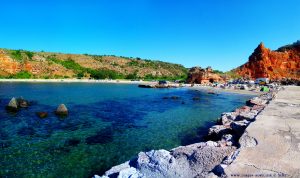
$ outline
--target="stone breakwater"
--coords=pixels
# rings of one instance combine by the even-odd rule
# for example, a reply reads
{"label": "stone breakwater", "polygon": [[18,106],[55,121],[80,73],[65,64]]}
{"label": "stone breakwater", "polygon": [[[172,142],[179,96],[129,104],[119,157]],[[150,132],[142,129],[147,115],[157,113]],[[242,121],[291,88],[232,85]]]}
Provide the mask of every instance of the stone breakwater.
{"label": "stone breakwater", "polygon": [[226,176],[224,169],[234,161],[239,153],[241,148],[255,146],[257,143],[256,139],[249,136],[245,132],[246,127],[257,119],[255,118],[276,95],[279,89],[274,89],[274,90],[253,98],[246,102],[246,105],[231,112],[227,112],[222,114],[216,125],[210,128],[206,137],[207,141],[184,146],[180,146],[169,151],[161,149],[162,150],[152,150],[148,152],[140,152],[136,158],[119,165],[113,167],[102,176],[95,175],[94,178],[112,178],[116,177],[121,178],[142,178],[153,177],[157,178],[168,177],[172,178],[175,177],[211,177]]}

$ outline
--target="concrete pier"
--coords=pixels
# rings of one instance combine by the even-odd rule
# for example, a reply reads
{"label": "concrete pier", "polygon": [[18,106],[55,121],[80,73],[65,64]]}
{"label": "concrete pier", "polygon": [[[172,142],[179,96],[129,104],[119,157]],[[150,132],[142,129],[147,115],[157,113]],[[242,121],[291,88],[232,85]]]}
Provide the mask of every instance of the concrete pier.
{"label": "concrete pier", "polygon": [[242,148],[236,160],[232,164],[225,168],[225,172],[228,177],[296,177],[300,177],[300,87],[291,86],[289,87],[285,87],[284,90],[279,91],[276,98],[270,102],[270,104],[257,116],[256,121],[252,123],[246,128],[246,133],[249,137],[253,137],[256,141],[257,145],[253,147],[248,147]]}

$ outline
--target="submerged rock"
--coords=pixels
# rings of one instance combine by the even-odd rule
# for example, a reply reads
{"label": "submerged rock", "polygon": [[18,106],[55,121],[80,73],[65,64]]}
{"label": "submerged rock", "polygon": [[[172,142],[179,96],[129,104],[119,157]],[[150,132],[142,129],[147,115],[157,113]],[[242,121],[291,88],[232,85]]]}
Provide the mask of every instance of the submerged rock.
{"label": "submerged rock", "polygon": [[170,98],[174,100],[180,99],[180,97],[178,96],[171,96]]}
{"label": "submerged rock", "polygon": [[194,102],[195,101],[200,100],[200,97],[193,97]]}
{"label": "submerged rock", "polygon": [[36,112],[36,115],[40,118],[42,119],[48,117],[48,113],[46,112]]}
{"label": "submerged rock", "polygon": [[86,138],[85,140],[86,144],[90,145],[99,144],[103,144],[108,143],[112,141],[113,141],[113,132],[111,127],[108,127],[104,129],[97,132],[96,134]]}
{"label": "submerged rock", "polygon": [[68,111],[67,107],[63,104],[60,104],[55,112],[56,115],[61,116],[67,116],[68,115]]}
{"label": "submerged rock", "polygon": [[64,145],[67,146],[73,146],[71,147],[76,146],[79,144],[80,144],[80,140],[78,139],[68,139],[70,140],[66,140]]}
{"label": "submerged rock", "polygon": [[19,136],[32,136],[37,132],[31,127],[24,127],[20,129],[19,129],[17,133]]}
{"label": "submerged rock", "polygon": [[17,111],[18,109],[18,104],[17,99],[13,97],[10,101],[6,107],[7,110],[12,111]]}

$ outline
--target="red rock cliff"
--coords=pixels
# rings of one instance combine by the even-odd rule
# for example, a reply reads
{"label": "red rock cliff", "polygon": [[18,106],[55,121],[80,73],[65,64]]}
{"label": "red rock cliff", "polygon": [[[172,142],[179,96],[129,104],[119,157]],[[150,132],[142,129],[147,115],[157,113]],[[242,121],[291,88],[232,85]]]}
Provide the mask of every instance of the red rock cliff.
{"label": "red rock cliff", "polygon": [[264,47],[263,43],[260,43],[258,47],[257,47],[249,58],[249,61],[243,65],[234,70],[235,72],[243,77],[249,78],[253,79],[263,77],[267,77],[271,79],[280,79],[285,78],[300,79],[300,45],[299,41],[291,45],[287,45],[289,46],[282,47],[275,51],[269,49]]}
{"label": "red rock cliff", "polygon": [[189,83],[206,84],[217,82],[224,82],[224,80],[220,75],[213,73],[213,69],[212,71],[211,67],[206,67],[208,68],[204,69],[200,67],[194,67],[189,70],[187,82]]}

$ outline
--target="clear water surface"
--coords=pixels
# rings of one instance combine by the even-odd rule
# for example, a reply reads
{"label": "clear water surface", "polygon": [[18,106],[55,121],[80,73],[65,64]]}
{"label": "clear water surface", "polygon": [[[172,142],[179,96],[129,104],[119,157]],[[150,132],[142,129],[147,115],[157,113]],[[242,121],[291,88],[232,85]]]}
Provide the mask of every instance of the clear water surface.
{"label": "clear water surface", "polygon": [[[78,83],[0,83],[0,177],[90,177],[95,174],[101,174],[112,166],[122,163],[132,158],[141,151],[147,151],[153,149],[167,149],[200,141],[202,136],[207,133],[207,127],[213,124],[222,112],[230,111],[244,104],[252,96],[224,93],[216,95],[211,95],[204,91],[196,91],[183,88],[175,89],[151,89],[139,88],[135,85],[120,84]],[[11,98],[20,96],[32,102],[31,106],[16,113],[6,112],[5,107]],[[69,116],[65,118],[55,116],[54,111],[60,103],[65,103],[69,110]],[[37,118],[36,113],[41,111],[48,112],[48,117],[44,119]],[[165,99],[165,97],[178,96],[178,99]],[[192,100],[198,96],[201,100]]]}

